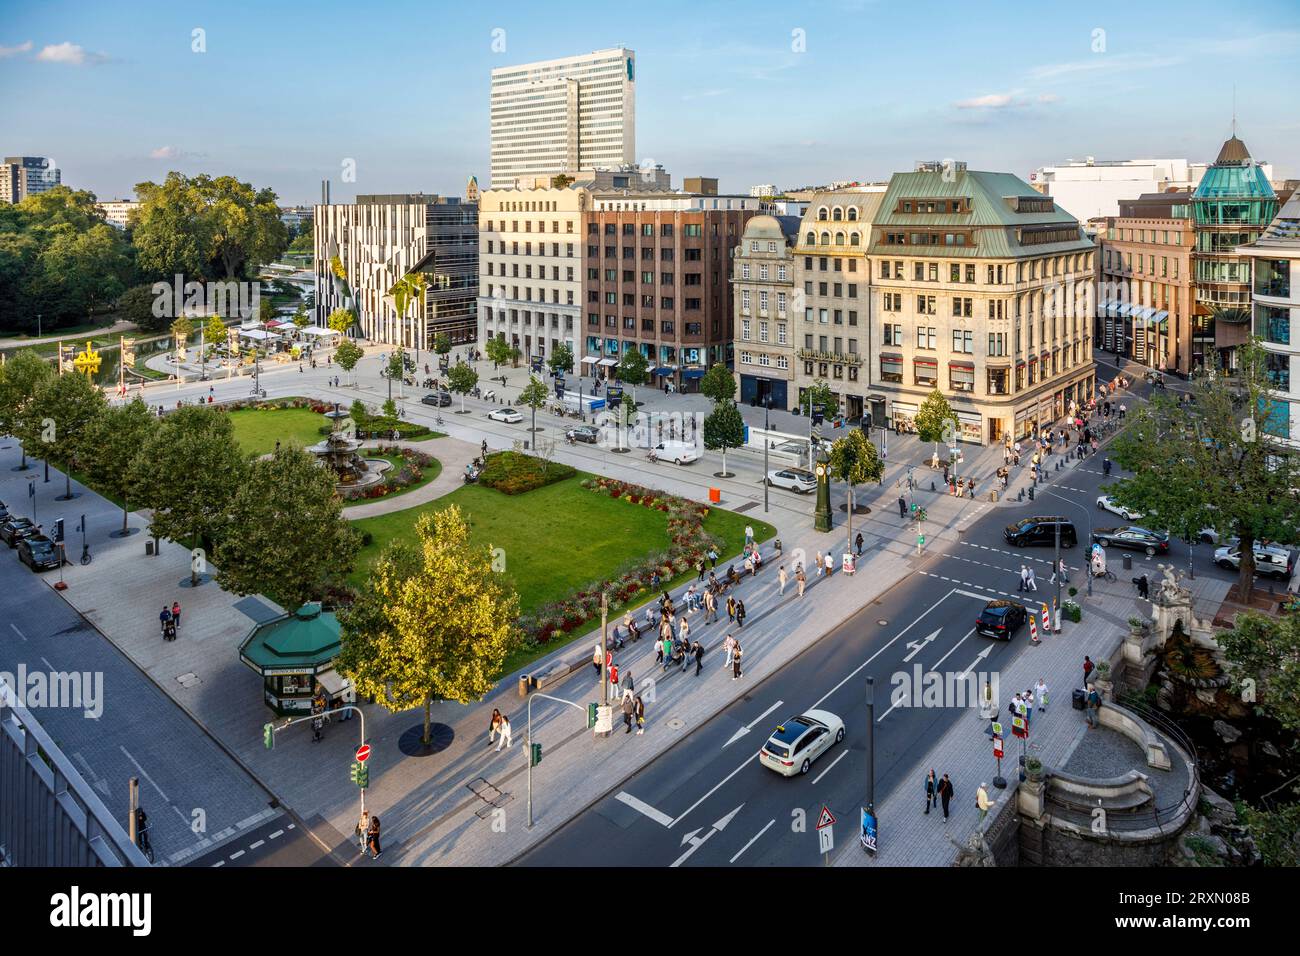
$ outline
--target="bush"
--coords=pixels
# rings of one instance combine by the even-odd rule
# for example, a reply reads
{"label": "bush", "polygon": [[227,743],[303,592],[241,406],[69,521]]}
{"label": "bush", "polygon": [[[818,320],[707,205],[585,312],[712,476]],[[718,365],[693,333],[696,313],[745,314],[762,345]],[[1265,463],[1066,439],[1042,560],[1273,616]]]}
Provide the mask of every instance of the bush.
{"label": "bush", "polygon": [[488,456],[484,468],[479,477],[479,483],[508,495],[521,494],[572,477],[577,470],[570,466],[552,462],[549,467],[539,458],[521,453],[510,451],[501,451]]}

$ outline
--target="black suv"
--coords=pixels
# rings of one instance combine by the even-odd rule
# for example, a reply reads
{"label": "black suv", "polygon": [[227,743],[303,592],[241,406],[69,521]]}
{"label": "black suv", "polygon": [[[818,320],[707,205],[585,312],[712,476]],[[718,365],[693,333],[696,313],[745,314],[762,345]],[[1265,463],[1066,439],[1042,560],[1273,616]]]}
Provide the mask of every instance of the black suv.
{"label": "black suv", "polygon": [[446,407],[451,405],[452,401],[450,393],[445,391],[431,392],[422,397],[421,402],[424,404],[440,407]]}
{"label": "black suv", "polygon": [[37,534],[17,540],[17,548],[18,556],[21,562],[28,565],[33,571],[38,571],[58,568],[60,563],[58,550],[54,544],[47,536]]}
{"label": "black suv", "polygon": [[0,525],[0,538],[11,548],[16,547],[17,541],[24,537],[39,533],[39,529],[29,518],[12,515]]}
{"label": "black suv", "polygon": [[988,603],[977,619],[975,629],[978,634],[1009,641],[1013,635],[1027,620],[1027,611],[1024,605],[1008,600],[993,600]]}
{"label": "black suv", "polygon": [[1062,548],[1071,548],[1077,544],[1078,538],[1075,527],[1070,520],[1059,516],[1037,516],[1025,518],[1005,528],[1004,535],[1008,543],[1015,547],[1038,546],[1054,546],[1058,526],[1060,530],[1060,539]]}

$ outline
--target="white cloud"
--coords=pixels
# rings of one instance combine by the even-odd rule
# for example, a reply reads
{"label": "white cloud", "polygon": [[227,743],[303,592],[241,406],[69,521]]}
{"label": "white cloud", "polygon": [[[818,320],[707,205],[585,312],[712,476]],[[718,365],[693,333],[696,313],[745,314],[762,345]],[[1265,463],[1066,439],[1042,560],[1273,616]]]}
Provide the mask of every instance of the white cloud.
{"label": "white cloud", "polygon": [[44,62],[78,65],[95,64],[105,62],[108,58],[106,54],[100,53],[89,53],[80,45],[65,41],[59,44],[47,45],[35,56],[37,60]]}
{"label": "white cloud", "polygon": [[178,147],[167,145],[155,149],[150,152],[150,159],[181,159],[185,154]]}
{"label": "white cloud", "polygon": [[27,41],[13,46],[8,46],[0,45],[0,59],[9,57],[28,52],[34,47],[31,41]]}
{"label": "white cloud", "polygon": [[959,101],[954,104],[958,109],[1002,109],[1014,104],[1014,97],[1010,94],[989,94]]}

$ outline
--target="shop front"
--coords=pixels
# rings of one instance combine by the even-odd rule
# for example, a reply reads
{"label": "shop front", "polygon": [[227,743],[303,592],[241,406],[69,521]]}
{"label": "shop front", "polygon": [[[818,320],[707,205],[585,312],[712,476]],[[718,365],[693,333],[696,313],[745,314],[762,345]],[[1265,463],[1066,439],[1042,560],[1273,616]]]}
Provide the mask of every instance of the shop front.
{"label": "shop front", "polygon": [[915,419],[919,409],[917,405],[895,401],[891,405],[891,422],[896,432],[916,432]]}
{"label": "shop front", "polygon": [[239,651],[240,660],[261,676],[264,684],[264,702],[280,716],[310,714],[313,692],[319,684],[335,703],[348,693],[348,683],[333,670],[333,663],[340,650],[339,626],[335,613],[323,611],[319,603],[313,602],[304,605],[292,614],[285,614],[254,627],[241,645]]}
{"label": "shop front", "polygon": [[740,402],[755,407],[763,407],[768,400],[773,410],[788,410],[788,383],[784,380],[741,373],[740,378]]}
{"label": "shop front", "polygon": [[959,437],[961,441],[974,444],[983,444],[984,439],[983,420],[981,415],[977,413],[955,410],[959,427]]}

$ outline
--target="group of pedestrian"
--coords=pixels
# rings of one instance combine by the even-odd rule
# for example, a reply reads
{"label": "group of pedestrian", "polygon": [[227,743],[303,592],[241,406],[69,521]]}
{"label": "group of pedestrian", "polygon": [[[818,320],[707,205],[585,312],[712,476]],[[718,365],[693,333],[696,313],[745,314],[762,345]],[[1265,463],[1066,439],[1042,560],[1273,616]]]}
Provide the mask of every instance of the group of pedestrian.
{"label": "group of pedestrian", "polygon": [[164,605],[159,616],[162,635],[164,641],[174,641],[177,636],[181,614],[181,607],[178,601],[174,601],[170,608]]}
{"label": "group of pedestrian", "polygon": [[362,855],[374,859],[378,859],[382,852],[380,842],[380,820],[377,815],[373,816],[363,810],[355,831]]}
{"label": "group of pedestrian", "polygon": [[490,721],[489,734],[489,746],[499,736],[495,752],[499,752],[503,746],[507,749],[512,745],[512,730],[508,716],[501,713],[499,709],[494,708]]}
{"label": "group of pedestrian", "polygon": [[941,805],[945,824],[949,817],[949,809],[951,800],[954,794],[954,788],[948,773],[944,773],[941,778],[937,776],[935,770],[931,769],[928,773],[925,782],[925,791],[926,797],[925,814],[929,814],[932,808],[938,809]]}
{"label": "group of pedestrian", "polygon": [[1037,591],[1034,569],[1023,562],[1020,571],[1020,581],[1018,590],[1023,592],[1032,591]]}

